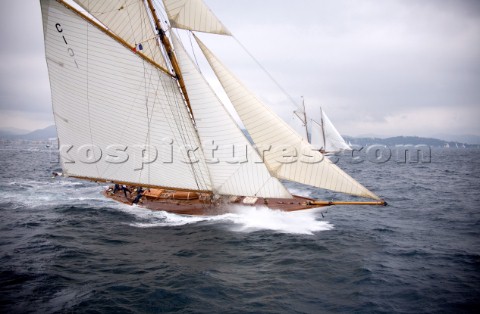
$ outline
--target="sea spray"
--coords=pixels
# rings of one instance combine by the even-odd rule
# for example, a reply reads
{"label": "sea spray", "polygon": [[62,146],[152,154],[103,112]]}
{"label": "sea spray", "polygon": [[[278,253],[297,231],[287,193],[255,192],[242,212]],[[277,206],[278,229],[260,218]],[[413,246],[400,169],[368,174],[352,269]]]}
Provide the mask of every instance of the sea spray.
{"label": "sea spray", "polygon": [[178,226],[190,224],[210,222],[218,225],[227,224],[229,230],[237,232],[253,232],[263,230],[269,230],[283,233],[298,234],[312,234],[316,232],[324,231],[333,229],[333,225],[328,222],[319,220],[319,214],[320,210],[308,210],[292,212],[285,212],[277,210],[273,210],[263,206],[251,206],[231,205],[228,209],[229,212],[221,215],[213,216],[193,216],[179,215],[162,211],[153,211],[140,207],[124,205],[120,207],[121,210],[134,216],[138,220],[129,224],[130,226],[144,228],[159,227]]}
{"label": "sea spray", "polygon": [[289,212],[275,210],[262,206],[255,207],[239,206],[234,207],[235,217],[231,220],[235,224],[232,230],[247,232],[251,232],[261,230],[270,230],[283,233],[298,234],[312,234],[315,232],[324,231],[333,229],[333,225],[326,221],[318,220],[319,210],[308,210]]}
{"label": "sea spray", "polygon": [[154,211],[134,205],[135,206],[124,205],[119,208],[124,212],[132,215],[136,217],[136,222],[129,223],[130,226],[144,228],[160,227],[179,226],[190,224],[194,224],[199,222],[213,220],[218,219],[217,216],[197,216],[179,215],[170,213],[163,211]]}

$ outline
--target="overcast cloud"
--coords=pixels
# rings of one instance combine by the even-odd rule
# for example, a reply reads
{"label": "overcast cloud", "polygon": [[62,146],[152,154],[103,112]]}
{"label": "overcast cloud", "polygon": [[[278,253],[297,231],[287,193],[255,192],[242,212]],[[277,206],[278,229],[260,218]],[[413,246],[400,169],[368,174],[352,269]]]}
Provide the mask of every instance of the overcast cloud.
{"label": "overcast cloud", "polygon": [[[322,105],[342,134],[353,135],[374,134],[380,136],[407,135],[432,136],[439,134],[480,134],[479,122],[480,108],[480,1],[414,0],[395,1],[355,0],[304,0],[292,1],[270,0],[204,0],[220,19],[276,79],[291,96],[300,102],[300,96],[304,96],[309,110],[313,115]],[[1,126],[35,129],[53,124],[48,77],[43,49],[43,37],[39,2],[35,0],[0,1],[1,26],[0,67],[0,104]],[[233,39],[226,39],[221,45],[216,35],[199,36],[258,94],[286,119],[292,107],[281,91],[260,72],[253,61],[241,52]]]}

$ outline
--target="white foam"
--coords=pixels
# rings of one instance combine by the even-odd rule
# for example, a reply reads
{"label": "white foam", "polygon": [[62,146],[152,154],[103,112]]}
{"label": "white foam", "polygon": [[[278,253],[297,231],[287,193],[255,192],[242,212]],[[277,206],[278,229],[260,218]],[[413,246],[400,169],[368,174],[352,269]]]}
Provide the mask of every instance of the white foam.
{"label": "white foam", "polygon": [[266,207],[238,206],[234,206],[230,207],[231,213],[215,216],[192,216],[178,215],[161,211],[152,211],[140,207],[124,205],[121,210],[135,216],[139,221],[128,224],[131,226],[143,228],[174,226],[178,226],[203,222],[210,222],[222,224],[227,224],[229,230],[236,232],[253,232],[261,230],[270,230],[283,233],[298,234],[306,234],[311,235],[316,232],[324,231],[333,229],[333,225],[325,221],[318,220],[319,211],[312,210],[291,212],[285,212],[277,210],[273,210]]}
{"label": "white foam", "polygon": [[217,220],[219,216],[192,216],[178,215],[170,213],[163,211],[152,211],[142,207],[126,205],[126,204],[119,208],[124,212],[132,215],[141,221],[128,224],[131,226],[143,228],[157,227],[168,226],[178,226],[197,223],[202,221]]}
{"label": "white foam", "polygon": [[293,195],[296,195],[306,197],[311,197],[311,191],[309,191],[305,189],[301,189],[290,187],[288,188],[289,192]]}
{"label": "white foam", "polygon": [[79,202],[86,202],[93,206],[106,199],[102,196],[98,185],[90,183],[72,181],[67,179],[59,178],[61,179],[42,180],[27,180],[7,182],[11,186],[17,186],[19,187],[15,194],[11,193],[4,193],[0,195],[0,200],[7,201],[11,201],[17,203],[21,206],[26,206],[34,208],[41,208],[50,205],[60,206],[63,205],[75,205]]}
{"label": "white foam", "polygon": [[245,232],[249,232],[261,230],[271,230],[283,233],[300,234],[312,234],[315,232],[324,231],[333,229],[333,225],[328,222],[318,220],[319,211],[309,210],[290,212],[286,212],[277,210],[273,210],[266,207],[253,207],[239,206],[234,209],[236,215],[232,220],[234,223],[233,230]]}

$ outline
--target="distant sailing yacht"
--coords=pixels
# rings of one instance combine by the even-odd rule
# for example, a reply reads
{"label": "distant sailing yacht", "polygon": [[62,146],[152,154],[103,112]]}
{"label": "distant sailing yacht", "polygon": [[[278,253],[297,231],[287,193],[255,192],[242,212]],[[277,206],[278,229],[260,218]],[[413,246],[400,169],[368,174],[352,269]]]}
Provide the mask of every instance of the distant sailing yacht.
{"label": "distant sailing yacht", "polygon": [[[197,31],[231,37],[230,32],[216,17],[201,0],[163,0],[163,4],[149,0],[41,0],[46,58],[49,72],[54,116],[58,135],[61,165],[65,176],[116,185],[103,193],[109,198],[131,204],[132,200],[147,208],[194,215],[215,214],[228,210],[227,204],[260,205],[287,211],[306,209],[337,204],[385,205],[384,201],[336,166],[264,104],[231,73],[197,36]],[[218,79],[255,144],[251,145],[188,53],[176,34],[185,29],[198,45]],[[286,180],[370,199],[375,201],[330,202],[292,195],[279,180]]]}
{"label": "distant sailing yacht", "polygon": [[327,154],[337,153],[343,151],[348,150],[352,150],[351,146],[348,144],[346,142],[322,109],[320,107],[320,121],[318,122],[312,119],[311,142],[311,144],[320,147],[320,152]]}
{"label": "distant sailing yacht", "polygon": [[351,145],[347,144],[346,142],[335,127],[320,106],[320,114],[318,120],[312,119],[308,120],[304,100],[302,96],[302,107],[294,111],[294,116],[302,123],[302,128],[299,132],[305,139],[315,147],[317,147],[321,153],[325,155],[332,154],[347,150],[352,150]]}

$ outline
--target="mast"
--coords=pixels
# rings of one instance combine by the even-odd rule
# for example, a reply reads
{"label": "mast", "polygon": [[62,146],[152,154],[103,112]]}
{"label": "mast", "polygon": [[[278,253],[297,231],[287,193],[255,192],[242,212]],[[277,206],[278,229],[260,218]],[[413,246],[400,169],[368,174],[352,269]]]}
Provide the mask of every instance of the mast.
{"label": "mast", "polygon": [[304,97],[302,96],[303,115],[304,117],[304,124],[305,128],[306,136],[307,141],[310,142],[310,140],[308,134],[307,119],[305,106]]}
{"label": "mast", "polygon": [[162,28],[154,6],[151,0],[146,0],[147,3],[150,10],[155,23],[155,26],[160,36],[160,39],[165,48],[167,52],[167,55],[172,65],[175,76],[178,82],[187,105],[190,114],[193,122],[195,121],[193,113],[183,77],[182,78],[180,67],[176,57],[169,39]]}
{"label": "mast", "polygon": [[[308,134],[307,120],[305,106],[304,102],[304,98],[305,97],[301,96],[302,100],[302,109],[299,105],[295,105],[297,106],[297,110],[294,110],[293,113],[301,122],[302,123],[304,128],[305,128],[305,135],[304,137],[307,142],[311,142],[310,141]],[[296,130],[299,131],[300,133],[300,130]]]}
{"label": "mast", "polygon": [[326,153],[326,142],[325,131],[323,117],[323,111],[321,107],[320,108],[320,119],[322,134],[324,144],[323,145],[323,149]]}

